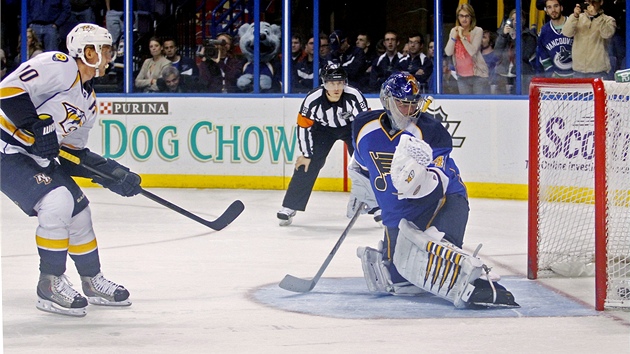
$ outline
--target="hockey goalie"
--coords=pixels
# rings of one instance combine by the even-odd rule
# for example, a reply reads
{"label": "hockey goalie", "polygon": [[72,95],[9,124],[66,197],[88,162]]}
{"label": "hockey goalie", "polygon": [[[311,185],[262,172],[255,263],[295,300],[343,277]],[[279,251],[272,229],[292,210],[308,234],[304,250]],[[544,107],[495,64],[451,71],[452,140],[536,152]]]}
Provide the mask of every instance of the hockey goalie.
{"label": "hockey goalie", "polygon": [[348,215],[354,215],[357,205],[366,205],[365,212],[380,205],[383,225],[385,230],[384,237],[378,248],[359,247],[357,254],[361,261],[369,291],[406,295],[428,292],[452,302],[456,308],[477,307],[519,307],[511,293],[498,283],[499,277],[490,273],[490,269],[475,254],[469,255],[461,249],[469,212],[467,193],[454,160],[450,156],[453,140],[441,123],[425,112],[428,101],[421,96],[418,82],[411,74],[403,72],[393,74],[382,85],[380,99],[384,109],[365,112],[358,115],[353,123],[353,141],[355,153],[348,169],[352,184],[351,198],[348,204]]}

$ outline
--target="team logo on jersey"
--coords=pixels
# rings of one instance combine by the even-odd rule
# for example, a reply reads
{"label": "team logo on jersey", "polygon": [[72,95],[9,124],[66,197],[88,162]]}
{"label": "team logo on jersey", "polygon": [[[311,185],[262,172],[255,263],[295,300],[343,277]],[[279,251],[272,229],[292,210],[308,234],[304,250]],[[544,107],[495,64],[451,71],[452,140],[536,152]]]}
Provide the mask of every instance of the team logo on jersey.
{"label": "team logo on jersey", "polygon": [[68,60],[68,56],[62,53],[54,53],[52,59],[54,61],[63,62],[67,62]]}
{"label": "team logo on jersey", "polygon": [[43,184],[47,185],[51,183],[52,182],[52,178],[43,173],[39,173],[34,176],[37,184]]}
{"label": "team logo on jersey", "polygon": [[379,191],[385,191],[387,188],[387,181],[385,177],[390,174],[392,159],[393,161],[393,153],[377,152],[370,152],[370,154],[374,164],[378,170],[379,176],[374,179],[375,188]]}
{"label": "team logo on jersey", "polygon": [[64,136],[68,134],[82,126],[86,120],[85,113],[77,107],[66,102],[62,102],[63,105],[66,111],[66,117],[60,124],[64,132]]}
{"label": "team logo on jersey", "polygon": [[461,121],[448,121],[448,115],[443,110],[441,106],[435,109],[429,108],[426,112],[434,116],[434,118],[441,122],[443,126],[447,129],[452,138],[452,143],[454,148],[462,148],[465,138],[466,137],[456,137],[455,134],[461,123]]}

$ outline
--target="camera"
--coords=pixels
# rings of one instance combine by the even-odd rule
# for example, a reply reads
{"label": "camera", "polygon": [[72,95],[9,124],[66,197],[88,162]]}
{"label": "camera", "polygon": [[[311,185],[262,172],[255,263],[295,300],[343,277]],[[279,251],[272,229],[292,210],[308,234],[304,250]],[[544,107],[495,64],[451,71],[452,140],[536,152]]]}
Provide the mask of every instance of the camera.
{"label": "camera", "polygon": [[204,50],[204,56],[207,60],[211,59],[215,59],[217,58],[219,53],[218,50],[218,46],[220,45],[224,45],[226,44],[225,40],[207,39],[206,39],[203,44]]}
{"label": "camera", "polygon": [[511,18],[508,18],[505,22],[505,26],[514,27],[513,24],[513,22]]}

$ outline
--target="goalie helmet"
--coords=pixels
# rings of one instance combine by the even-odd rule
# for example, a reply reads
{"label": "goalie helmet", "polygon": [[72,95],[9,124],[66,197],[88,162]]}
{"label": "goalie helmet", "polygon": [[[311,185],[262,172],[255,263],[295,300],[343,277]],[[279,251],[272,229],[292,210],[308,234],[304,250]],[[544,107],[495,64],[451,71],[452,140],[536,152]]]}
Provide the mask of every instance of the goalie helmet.
{"label": "goalie helmet", "polygon": [[389,118],[393,128],[397,130],[403,130],[412,122],[416,123],[421,109],[421,102],[423,98],[420,92],[420,85],[413,75],[408,72],[399,72],[393,74],[382,84],[380,92],[380,100]]}
{"label": "goalie helmet", "polygon": [[[77,25],[71,30],[66,39],[66,44],[70,57],[79,58],[88,66],[99,69],[98,68],[103,59],[103,54],[106,54],[108,63],[114,60],[116,52],[112,48],[112,36],[106,29],[97,25],[89,23],[82,23]],[[95,64],[88,63],[85,57],[85,46],[93,46],[98,56],[98,62]],[[104,48],[104,46],[108,46],[108,48]]]}

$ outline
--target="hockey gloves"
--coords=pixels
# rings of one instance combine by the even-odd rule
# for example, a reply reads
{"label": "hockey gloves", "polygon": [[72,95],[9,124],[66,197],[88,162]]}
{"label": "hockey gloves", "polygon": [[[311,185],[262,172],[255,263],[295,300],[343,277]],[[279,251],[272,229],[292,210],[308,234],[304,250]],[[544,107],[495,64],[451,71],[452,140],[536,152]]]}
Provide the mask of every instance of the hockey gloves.
{"label": "hockey gloves", "polygon": [[[347,207],[347,217],[352,218],[356,212],[358,207],[363,203],[363,210],[360,210],[362,214],[368,213],[375,214],[375,220],[380,222],[380,209],[376,200],[369,178],[362,173],[360,167],[357,162],[353,159],[348,167],[348,175],[352,182],[352,186],[350,198]],[[376,214],[378,211],[379,220],[376,219],[377,215]]]}
{"label": "hockey gloves", "polygon": [[137,174],[132,172],[126,167],[111,159],[104,159],[103,162],[93,167],[116,178],[115,180],[106,177],[102,177],[98,175],[94,175],[92,181],[99,184],[124,197],[130,197],[138,194],[142,192],[142,189],[140,185],[141,181],[141,177]]}
{"label": "hockey gloves", "polygon": [[32,154],[42,157],[42,158],[52,160],[58,156],[60,146],[59,146],[54,120],[48,115],[40,115],[39,120],[33,124],[31,130],[34,137],[34,142],[31,148]]}

